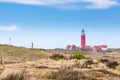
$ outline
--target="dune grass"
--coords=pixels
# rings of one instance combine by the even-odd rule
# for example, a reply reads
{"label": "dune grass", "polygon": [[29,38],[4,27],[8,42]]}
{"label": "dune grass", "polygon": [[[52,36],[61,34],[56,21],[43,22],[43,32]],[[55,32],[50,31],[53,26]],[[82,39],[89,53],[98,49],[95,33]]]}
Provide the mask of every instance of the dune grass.
{"label": "dune grass", "polygon": [[30,61],[40,59],[49,57],[48,56],[48,52],[46,51],[44,51],[40,49],[32,49],[21,47],[12,46],[6,45],[0,45],[0,57],[2,57],[3,61],[6,60],[10,60],[8,61],[13,60],[26,61]]}

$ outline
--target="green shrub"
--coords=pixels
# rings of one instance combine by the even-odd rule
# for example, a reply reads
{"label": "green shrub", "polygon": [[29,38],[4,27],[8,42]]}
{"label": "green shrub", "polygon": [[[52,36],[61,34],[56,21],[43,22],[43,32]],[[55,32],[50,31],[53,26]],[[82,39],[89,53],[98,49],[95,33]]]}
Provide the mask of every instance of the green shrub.
{"label": "green shrub", "polygon": [[117,66],[116,69],[120,74],[120,66]]}
{"label": "green shrub", "polygon": [[78,53],[74,54],[74,59],[78,59],[79,60],[84,58],[85,57],[81,54]]}
{"label": "green shrub", "polygon": [[108,49],[107,52],[111,52],[113,51]]}
{"label": "green shrub", "polygon": [[59,61],[60,60],[64,60],[64,58],[56,58],[53,60]]}

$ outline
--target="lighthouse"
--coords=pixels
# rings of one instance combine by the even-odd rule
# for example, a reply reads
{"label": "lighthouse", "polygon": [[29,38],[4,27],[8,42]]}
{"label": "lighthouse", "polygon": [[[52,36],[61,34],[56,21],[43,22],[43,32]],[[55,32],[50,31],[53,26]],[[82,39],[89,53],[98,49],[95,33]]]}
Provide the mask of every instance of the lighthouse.
{"label": "lighthouse", "polygon": [[81,48],[85,48],[86,44],[85,31],[86,30],[82,29],[81,40]]}

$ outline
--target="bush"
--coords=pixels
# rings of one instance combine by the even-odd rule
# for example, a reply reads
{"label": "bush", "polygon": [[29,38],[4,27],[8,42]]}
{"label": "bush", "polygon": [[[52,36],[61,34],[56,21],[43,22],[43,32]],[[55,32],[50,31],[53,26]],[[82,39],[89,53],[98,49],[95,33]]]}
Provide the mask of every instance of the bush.
{"label": "bush", "polygon": [[56,60],[64,59],[66,58],[62,55],[64,54],[56,53],[52,55],[51,54],[50,58]]}
{"label": "bush", "polygon": [[81,68],[91,68],[91,65],[94,64],[92,60],[90,59],[89,59],[86,61],[85,62],[82,66]]}
{"label": "bush", "polygon": [[66,66],[62,66],[62,67],[58,69],[58,70],[51,73],[51,75],[49,75],[47,79],[44,80],[107,80],[105,79],[110,80],[119,80],[120,78],[118,74],[110,73],[112,72],[107,70],[101,69],[97,69],[93,70],[95,69],[91,70],[92,69],[88,70],[76,70],[78,69],[75,70],[73,66],[71,67]]}
{"label": "bush", "polygon": [[0,80],[37,80],[32,76],[34,75],[28,74],[30,73],[25,70],[23,70],[19,72],[9,71],[7,71],[3,72],[0,76]]}
{"label": "bush", "polygon": [[102,63],[106,63],[110,61],[107,59],[102,59],[100,60]]}
{"label": "bush", "polygon": [[107,64],[107,67],[114,69],[118,66],[118,62],[111,62]]}
{"label": "bush", "polygon": [[25,71],[20,72],[22,73],[11,73],[9,74],[5,77],[1,79],[0,80],[26,80],[25,75],[24,77]]}
{"label": "bush", "polygon": [[76,53],[75,55],[74,53],[74,59],[78,59],[79,60],[84,58],[85,57],[81,54]]}
{"label": "bush", "polygon": [[105,64],[106,64],[107,67],[110,68],[114,69],[119,65],[118,62],[112,59],[101,59],[101,62]]}
{"label": "bush", "polygon": [[53,72],[52,71],[51,79],[56,80],[79,80],[83,78],[84,78],[83,73],[78,71],[73,70],[73,67],[63,66],[59,69],[57,70],[59,71]]}

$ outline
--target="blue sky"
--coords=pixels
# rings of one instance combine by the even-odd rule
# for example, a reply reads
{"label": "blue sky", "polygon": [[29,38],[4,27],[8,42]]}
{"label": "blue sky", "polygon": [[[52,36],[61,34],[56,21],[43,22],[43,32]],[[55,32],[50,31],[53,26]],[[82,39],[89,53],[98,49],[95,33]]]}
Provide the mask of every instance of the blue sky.
{"label": "blue sky", "polygon": [[88,45],[97,45],[106,44],[111,48],[120,48],[120,36],[119,38],[120,32],[120,4],[119,0],[0,0],[0,44],[8,44],[9,42],[9,38],[11,38],[11,44],[18,46],[31,47],[31,43],[33,42],[34,43],[34,47],[47,48],[57,48],[55,47],[63,48],[68,44],[74,44],[78,46],[80,46],[80,37],[82,28],[84,28],[86,32],[87,44]]}

